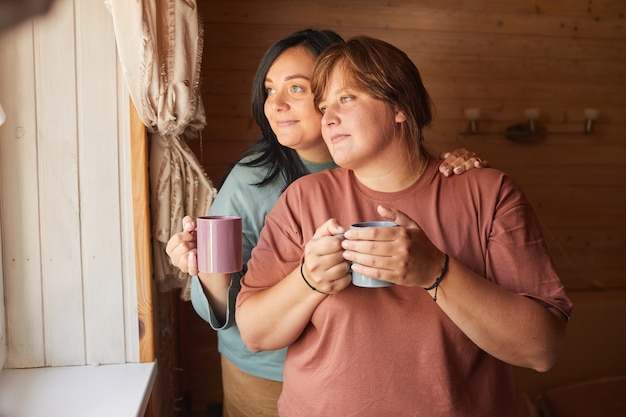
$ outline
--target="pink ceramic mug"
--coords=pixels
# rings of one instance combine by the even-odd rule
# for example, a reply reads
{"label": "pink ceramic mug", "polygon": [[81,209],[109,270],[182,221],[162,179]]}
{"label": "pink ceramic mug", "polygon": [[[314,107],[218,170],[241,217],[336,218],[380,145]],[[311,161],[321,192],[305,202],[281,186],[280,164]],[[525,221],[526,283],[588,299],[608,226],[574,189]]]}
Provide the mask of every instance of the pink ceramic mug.
{"label": "pink ceramic mug", "polygon": [[197,257],[199,271],[206,273],[232,273],[242,270],[242,221],[241,217],[235,216],[203,216],[196,218]]}

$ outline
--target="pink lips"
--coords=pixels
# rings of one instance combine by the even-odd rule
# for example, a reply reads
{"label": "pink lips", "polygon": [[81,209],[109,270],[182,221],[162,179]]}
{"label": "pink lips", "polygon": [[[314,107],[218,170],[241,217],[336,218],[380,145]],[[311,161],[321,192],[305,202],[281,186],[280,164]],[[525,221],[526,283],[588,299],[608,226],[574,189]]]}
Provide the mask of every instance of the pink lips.
{"label": "pink lips", "polygon": [[299,122],[296,120],[285,120],[283,121],[276,121],[276,126],[280,128],[281,127],[289,127]]}
{"label": "pink lips", "polygon": [[350,135],[344,134],[334,134],[330,136],[331,143],[336,143],[349,136]]}

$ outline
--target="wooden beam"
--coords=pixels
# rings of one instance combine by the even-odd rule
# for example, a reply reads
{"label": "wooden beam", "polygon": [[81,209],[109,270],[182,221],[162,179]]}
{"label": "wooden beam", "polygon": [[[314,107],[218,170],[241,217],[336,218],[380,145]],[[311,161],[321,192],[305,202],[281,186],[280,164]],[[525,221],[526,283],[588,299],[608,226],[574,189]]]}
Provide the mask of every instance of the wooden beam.
{"label": "wooden beam", "polygon": [[135,254],[137,293],[137,302],[139,323],[140,351],[140,362],[150,362],[155,360],[153,314],[152,281],[149,198],[148,155],[146,128],[139,117],[131,99],[130,108],[130,124],[131,158],[132,164],[131,168],[132,182],[134,229],[135,241]]}

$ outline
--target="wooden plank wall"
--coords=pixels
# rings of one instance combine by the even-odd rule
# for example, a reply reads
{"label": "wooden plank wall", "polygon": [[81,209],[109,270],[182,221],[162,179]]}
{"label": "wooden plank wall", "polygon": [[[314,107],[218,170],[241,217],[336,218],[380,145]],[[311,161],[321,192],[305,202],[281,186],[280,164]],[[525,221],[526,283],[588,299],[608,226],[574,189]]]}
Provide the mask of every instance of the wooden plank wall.
{"label": "wooden plank wall", "polygon": [[28,21],[0,37],[0,99],[7,114],[7,120],[0,130],[1,223],[8,349],[6,366],[12,368],[135,362],[139,360],[136,289],[135,280],[130,165],[128,92],[124,88],[116,58],[116,49],[111,18],[100,0],[58,0],[47,16]]}
{"label": "wooden plank wall", "polygon": [[[334,1],[298,2],[277,0],[260,2],[242,1],[214,1],[201,3],[206,32],[203,71],[203,93],[209,121],[199,153],[210,177],[218,181],[226,165],[255,138],[256,130],[250,117],[249,94],[253,73],[264,50],[273,41],[295,30],[306,27],[334,29],[344,37],[365,34],[386,40],[405,50],[417,64],[435,103],[437,116],[427,140],[435,150],[464,146],[479,152],[496,166],[511,174],[524,188],[539,214],[554,245],[556,261],[569,288],[623,285],[624,281],[626,212],[625,188],[626,124],[626,5],[622,1],[488,0],[472,2],[454,1]],[[582,131],[584,107],[599,108],[600,116],[593,135],[548,135],[541,143],[527,144],[508,141],[502,136],[465,136],[458,134],[466,129],[464,108],[479,106],[482,110],[480,128],[486,131],[503,131],[506,126],[524,121],[524,109],[534,107],[541,109],[540,123],[552,131]]]}
{"label": "wooden plank wall", "polygon": [[[214,182],[218,183],[227,165],[254,140],[257,132],[249,111],[251,81],[261,55],[272,42],[293,31],[308,27],[333,29],[346,38],[360,33],[384,39],[406,51],[418,66],[436,105],[437,117],[426,139],[435,151],[467,146],[516,179],[523,187],[541,219],[558,269],[569,290],[626,287],[626,60],[626,4],[621,0],[471,0],[375,0],[313,1],[269,0],[259,1],[215,0],[198,2],[206,25],[203,70],[203,95],[209,121],[201,142],[191,144]],[[540,143],[528,144],[507,141],[503,135],[468,137],[458,134],[466,129],[464,108],[481,107],[481,130],[502,132],[506,126],[524,121],[524,108],[536,107],[541,110],[540,123],[552,131],[583,130],[583,108],[599,108],[600,116],[593,135],[549,135]],[[215,352],[205,345],[214,343],[213,335],[189,312],[187,330],[180,336],[194,369],[188,383],[195,410],[220,395],[207,389],[215,386],[213,379],[218,378],[216,359],[204,360]]]}

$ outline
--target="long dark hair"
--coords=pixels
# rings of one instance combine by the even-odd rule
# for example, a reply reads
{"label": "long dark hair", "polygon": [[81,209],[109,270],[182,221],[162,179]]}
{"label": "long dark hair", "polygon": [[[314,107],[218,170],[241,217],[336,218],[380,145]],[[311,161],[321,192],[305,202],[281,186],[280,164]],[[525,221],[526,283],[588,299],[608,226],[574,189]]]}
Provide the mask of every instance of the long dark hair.
{"label": "long dark hair", "polygon": [[[268,71],[276,59],[287,49],[301,46],[305,47],[316,57],[330,45],[343,42],[343,38],[331,30],[319,30],[308,29],[295,32],[276,42],[266,51],[259,64],[253,81],[252,100],[252,115],[260,129],[260,134],[256,143],[241,155],[237,161],[228,170],[222,179],[222,183],[236,164],[240,164],[253,167],[267,167],[267,173],[263,180],[253,185],[261,187],[274,182],[281,174],[288,185],[300,177],[308,173],[297,154],[295,150],[280,144],[267,119],[264,112],[264,106],[267,96],[265,81]],[[244,162],[240,160],[249,156],[254,156],[251,160]]]}

